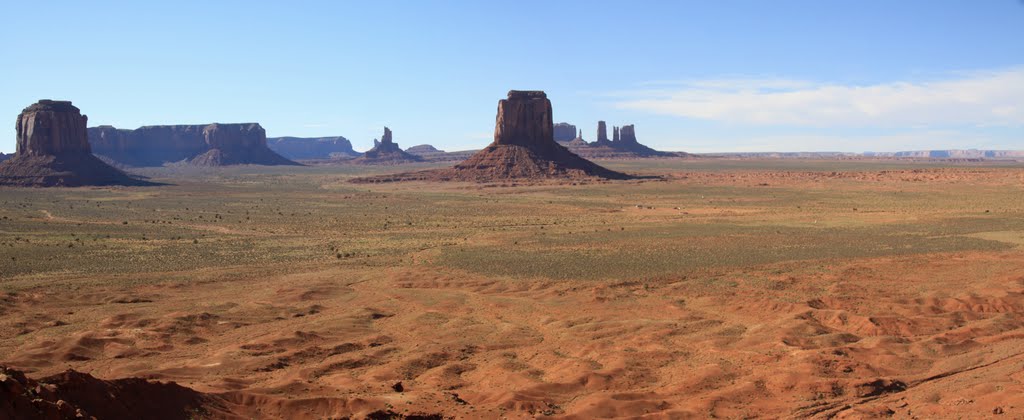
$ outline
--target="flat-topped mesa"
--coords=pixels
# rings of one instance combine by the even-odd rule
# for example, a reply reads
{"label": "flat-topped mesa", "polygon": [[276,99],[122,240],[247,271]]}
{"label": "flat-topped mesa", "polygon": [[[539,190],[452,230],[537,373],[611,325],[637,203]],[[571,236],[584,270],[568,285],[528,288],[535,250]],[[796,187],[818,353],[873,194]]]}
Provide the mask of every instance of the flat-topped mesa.
{"label": "flat-topped mesa", "polygon": [[576,137],[577,131],[577,127],[574,125],[565,122],[562,122],[554,124],[554,129],[553,131],[555,140],[561,142],[567,142],[572,140]]}
{"label": "flat-topped mesa", "polygon": [[202,166],[216,166],[246,164],[271,165],[298,165],[279,155],[268,148],[265,130],[257,123],[224,124],[214,123],[203,127],[202,134],[205,145],[210,149],[203,153],[190,159],[189,163]]}
{"label": "flat-topped mesa", "polygon": [[172,125],[146,126],[133,130],[123,130],[108,126],[93,127],[88,129],[90,142],[95,153],[125,164],[135,166],[158,166],[172,162],[186,162],[198,165],[213,166],[243,164],[274,165],[297,165],[268,148],[265,130],[257,123],[213,123],[204,125]]}
{"label": "flat-topped mesa", "polygon": [[552,110],[551,103],[543,91],[517,91],[513,90],[508,92],[507,99],[499,100],[494,137],[494,145],[518,145],[533,149],[541,149],[548,150],[554,144]]}
{"label": "flat-topped mesa", "polygon": [[92,154],[87,131],[87,117],[68,101],[42,100],[22,110],[16,121],[17,149],[16,155],[0,164],[0,185],[33,186],[133,185],[148,185],[151,184],[134,178],[100,160]]}
{"label": "flat-topped mesa", "polygon": [[57,101],[44,99],[26,108],[19,114],[16,122],[17,142],[17,154],[38,156],[85,153],[91,153],[86,133],[87,116],[81,114],[79,109],[69,101]]}
{"label": "flat-topped mesa", "polygon": [[342,136],[309,138],[289,137],[267,138],[267,144],[270,149],[288,159],[325,159],[353,157],[359,155],[353,149],[350,141]]}

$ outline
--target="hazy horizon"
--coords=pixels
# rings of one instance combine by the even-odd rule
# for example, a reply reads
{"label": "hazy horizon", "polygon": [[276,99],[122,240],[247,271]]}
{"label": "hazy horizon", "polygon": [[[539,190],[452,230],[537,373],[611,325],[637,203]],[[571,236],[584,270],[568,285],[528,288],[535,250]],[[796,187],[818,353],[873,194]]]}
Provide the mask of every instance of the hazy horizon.
{"label": "hazy horizon", "polygon": [[0,138],[0,153],[15,151],[14,116],[39,99],[70,100],[89,117],[89,124],[132,128],[147,125],[259,122],[271,137],[347,137],[356,150],[367,150],[387,125],[402,148],[425,143],[446,150],[480,149],[491,141],[496,103],[510,89],[544,89],[553,103],[555,121],[576,124],[587,140],[594,141],[597,120],[613,125],[635,124],[639,141],[657,149],[700,153],[830,151],[862,153],[938,149],[1024,149],[1024,44],[1024,3],[1013,0],[984,2],[816,2],[806,1],[715,3],[522,2],[513,7],[473,3],[386,3],[314,2],[293,6],[239,2],[152,4],[125,2],[61,3],[47,9],[43,21],[37,5],[16,2],[5,6],[12,19],[0,28],[5,62],[0,114],[11,121]]}

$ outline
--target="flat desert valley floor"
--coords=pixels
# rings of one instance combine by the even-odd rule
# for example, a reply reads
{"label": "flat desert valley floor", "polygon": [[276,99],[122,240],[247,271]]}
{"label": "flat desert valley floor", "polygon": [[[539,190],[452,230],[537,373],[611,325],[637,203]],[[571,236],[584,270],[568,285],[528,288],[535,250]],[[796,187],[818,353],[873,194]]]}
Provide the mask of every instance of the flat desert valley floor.
{"label": "flat desert valley floor", "polygon": [[220,398],[221,405],[199,417],[360,417],[379,410],[460,418],[605,417],[699,418],[896,417],[1024,417],[1024,164],[952,164],[873,161],[734,160],[698,159],[601,162],[614,170],[663,175],[663,180],[523,185],[436,183],[351,184],[351,177],[429,166],[188,169],[162,168],[141,171],[164,187],[0,190],[0,362],[37,378],[73,369],[104,379],[137,377],[174,382]]}

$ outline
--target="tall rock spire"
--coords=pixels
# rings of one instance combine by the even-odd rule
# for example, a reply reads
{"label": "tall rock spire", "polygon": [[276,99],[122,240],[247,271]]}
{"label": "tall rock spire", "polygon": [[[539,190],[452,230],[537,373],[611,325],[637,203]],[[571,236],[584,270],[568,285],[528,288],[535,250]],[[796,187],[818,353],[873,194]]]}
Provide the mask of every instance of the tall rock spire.
{"label": "tall rock spire", "polygon": [[597,136],[596,143],[602,144],[608,142],[607,129],[605,121],[598,121]]}

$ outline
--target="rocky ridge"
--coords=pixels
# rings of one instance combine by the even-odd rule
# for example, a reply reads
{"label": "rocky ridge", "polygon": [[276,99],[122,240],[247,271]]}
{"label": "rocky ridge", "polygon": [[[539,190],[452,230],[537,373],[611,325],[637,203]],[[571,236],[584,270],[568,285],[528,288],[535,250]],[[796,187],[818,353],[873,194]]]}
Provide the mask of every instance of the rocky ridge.
{"label": "rocky ridge", "polygon": [[294,137],[279,137],[267,139],[267,146],[275,152],[286,158],[294,160],[332,159],[356,157],[360,154],[354,150],[350,141],[341,135],[333,137],[304,138]]}
{"label": "rocky ridge", "polygon": [[267,165],[298,165],[268,148],[265,130],[257,123],[224,124],[215,123],[206,125],[172,125],[146,126],[133,130],[118,129],[111,126],[99,126],[88,129],[89,140],[95,153],[125,165],[134,166],[161,166],[168,163],[184,163],[202,166],[216,166],[246,164]]}

